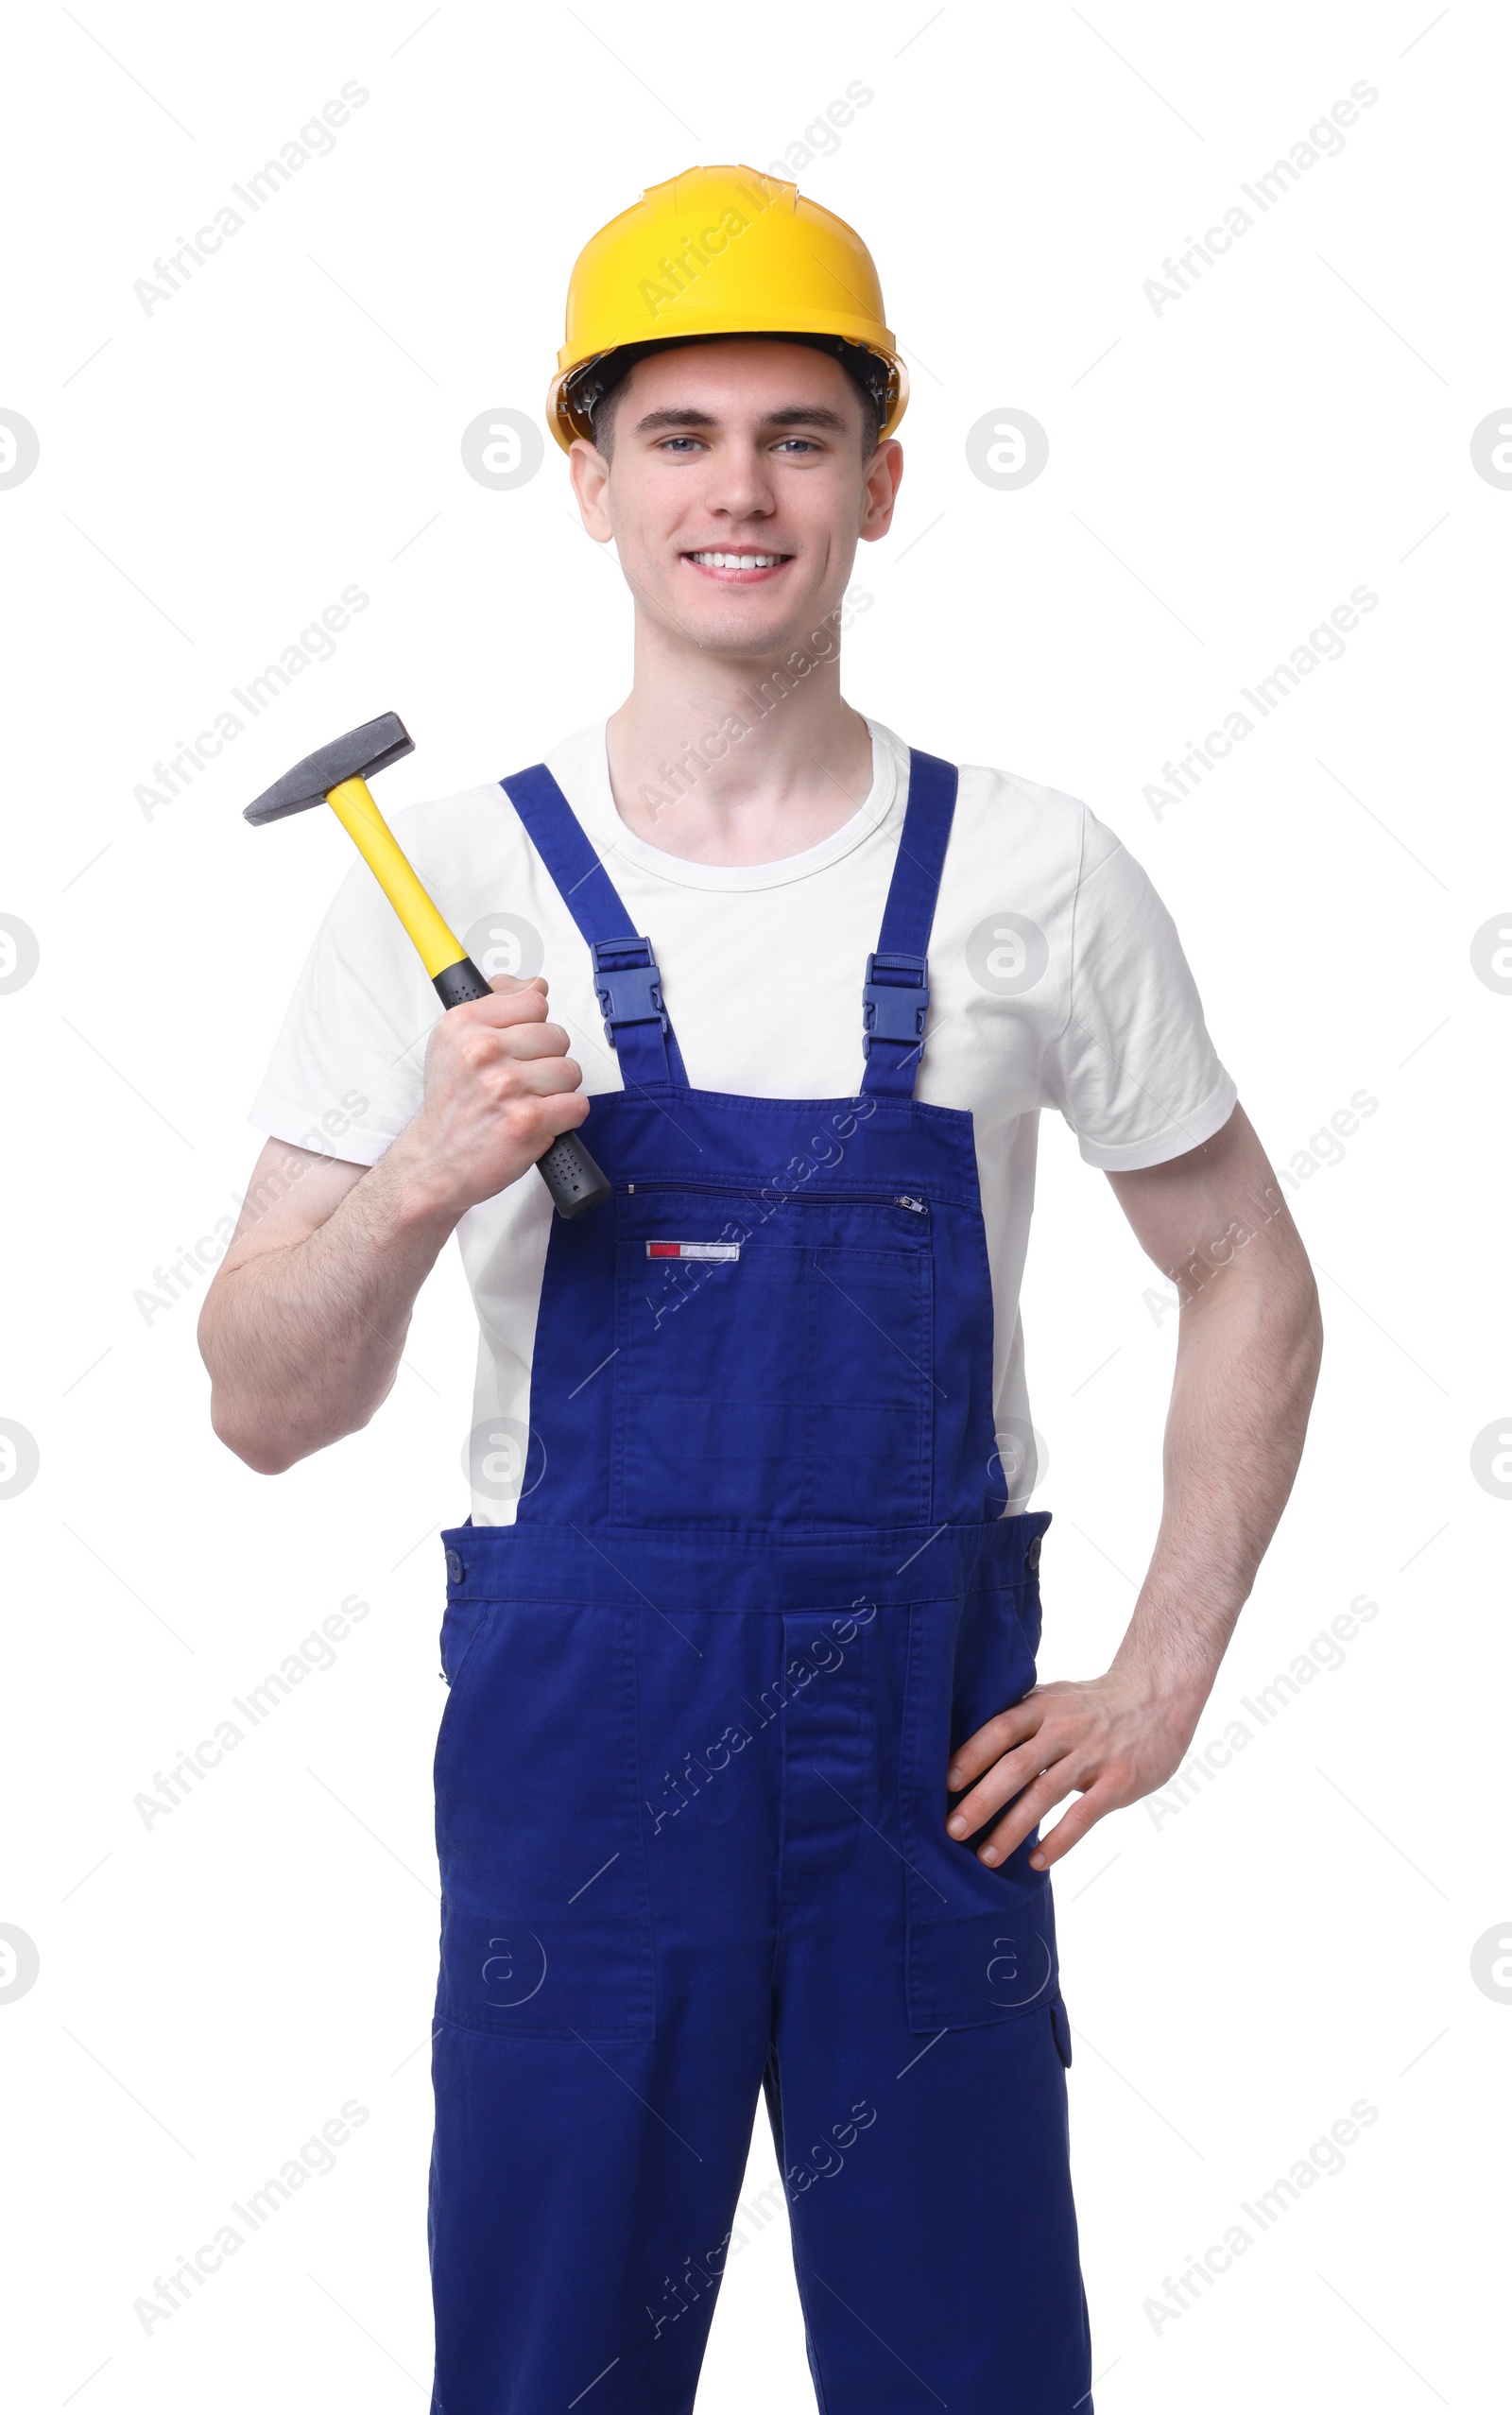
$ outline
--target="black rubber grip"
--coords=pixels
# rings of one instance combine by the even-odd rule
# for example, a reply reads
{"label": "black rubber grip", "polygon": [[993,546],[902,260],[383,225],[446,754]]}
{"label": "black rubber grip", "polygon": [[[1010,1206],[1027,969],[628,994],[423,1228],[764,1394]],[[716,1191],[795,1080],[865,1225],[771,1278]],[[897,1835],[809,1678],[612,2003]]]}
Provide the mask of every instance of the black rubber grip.
{"label": "black rubber grip", "polygon": [[558,1137],[537,1164],[558,1212],[565,1220],[572,1220],[609,1199],[612,1187],[576,1133],[569,1132]]}
{"label": "black rubber grip", "polygon": [[433,977],[433,985],[444,1008],[449,1010],[459,1005],[488,997],[492,994],[490,983],[471,958],[466,956]]}
{"label": "black rubber grip", "polygon": [[[568,1221],[609,1199],[612,1188],[582,1142],[573,1132],[558,1136],[538,1163],[538,1169],[545,1182],[558,1213]],[[434,976],[433,986],[446,1009],[493,994],[490,983],[471,958],[465,957]]]}

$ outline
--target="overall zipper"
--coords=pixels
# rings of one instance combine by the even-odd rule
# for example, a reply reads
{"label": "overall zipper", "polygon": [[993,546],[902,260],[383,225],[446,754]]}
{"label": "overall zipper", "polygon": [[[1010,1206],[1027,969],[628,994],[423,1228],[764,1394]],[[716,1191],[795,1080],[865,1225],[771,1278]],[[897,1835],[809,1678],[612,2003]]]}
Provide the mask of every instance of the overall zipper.
{"label": "overall zipper", "polygon": [[[896,1195],[866,1190],[799,1192],[796,1190],[784,1198],[813,1198],[828,1203],[874,1203],[899,1207],[920,1216],[929,1214],[928,1201],[908,1194]],[[623,1184],[627,1196],[660,1192],[751,1199],[760,1195],[734,1185],[720,1185],[666,1179]]]}

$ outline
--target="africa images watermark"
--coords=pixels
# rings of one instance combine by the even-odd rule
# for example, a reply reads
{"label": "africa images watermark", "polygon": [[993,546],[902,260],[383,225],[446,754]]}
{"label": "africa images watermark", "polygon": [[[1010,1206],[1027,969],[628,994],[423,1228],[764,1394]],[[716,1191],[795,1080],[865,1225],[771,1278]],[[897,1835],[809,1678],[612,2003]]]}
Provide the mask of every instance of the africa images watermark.
{"label": "africa images watermark", "polygon": [[[685,2255],[677,2274],[665,2273],[661,2307],[645,2306],[655,2339],[706,2293],[715,2290],[730,2260],[774,2219],[774,2200],[781,2201],[782,2184],[769,2182],[765,2189],[738,2204],[735,2213],[750,2223],[751,2233],[742,2230],[738,2218],[714,2247],[699,2256]],[[783,2180],[790,2202],[822,2179],[835,2177],[844,2166],[845,2157],[877,2120],[877,2110],[865,2098],[852,2104],[848,2116],[830,2125],[829,2131],[808,2150],[808,2159],[788,2166]]]}
{"label": "africa images watermark", "polygon": [[[336,650],[336,639],[369,604],[369,595],[354,583],[349,583],[334,600],[245,686],[232,686],[231,695],[250,721],[268,708],[308,666],[330,660]],[[197,775],[246,729],[247,723],[227,706],[215,715],[213,727],[198,733],[192,744],[176,738],[174,755],[154,764],[152,780],[134,785],[133,798],[149,822],[156,810],[178,798]]]}
{"label": "africa images watermark", "polygon": [[[716,1246],[737,1251],[819,1171],[833,1173],[845,1157],[844,1144],[853,1136],[857,1126],[876,1113],[876,1095],[859,1096],[836,1107],[820,1131],[809,1138],[810,1156],[794,1156],[776,1180],[749,1197],[750,1219],[730,1217],[721,1227]],[[706,1287],[721,1272],[721,1259],[680,1259],[658,1261],[664,1278],[661,1296],[644,1295],[652,1315],[652,1331]]]}
{"label": "africa images watermark", "polygon": [[1254,1739],[1299,1697],[1304,1687],[1324,1672],[1335,1673],[1345,1665],[1347,1647],[1358,1639],[1362,1627],[1379,1615],[1380,1604],[1362,1592],[1292,1659],[1287,1669],[1279,1671],[1252,1696],[1240,1697],[1241,1706],[1255,1725],[1236,1716],[1228,1719],[1222,1734],[1194,1747],[1186,1761],[1160,1789],[1143,1799],[1146,1814],[1157,1832],[1193,1803]]}
{"label": "africa images watermark", "polygon": [[231,189],[243,210],[229,202],[215,208],[211,221],[198,228],[192,239],[178,234],[176,251],[154,259],[152,276],[135,279],[132,291],[148,319],[156,307],[173,299],[197,271],[207,266],[211,258],[309,162],[336,148],[336,131],[370,98],[368,89],[351,78],[282,147],[277,158],[270,158],[243,182],[233,181]]}
{"label": "africa images watermark", "polygon": [[1307,1146],[1293,1152],[1286,1164],[1276,1167],[1277,1184],[1269,1184],[1247,1203],[1255,1211],[1255,1222],[1233,1219],[1223,1233],[1200,1245],[1188,1258],[1168,1270],[1172,1292],[1145,1288],[1141,1296],[1158,1328],[1202,1289],[1205,1282],[1233,1261],[1236,1251],[1257,1236],[1285,1206],[1285,1198],[1324,1167],[1340,1164],[1347,1153],[1346,1145],[1379,1110],[1380,1100],[1362,1086],[1310,1136]]}
{"label": "africa images watermark", "polygon": [[642,783],[638,799],[655,817],[684,799],[696,781],[790,696],[815,668],[839,655],[839,638],[859,615],[871,609],[874,598],[867,590],[857,589],[821,620],[803,644],[791,649],[785,661],[757,685],[742,691],[741,703],[749,709],[751,719],[739,711],[725,716],[717,729],[705,733],[700,740],[685,742],[675,758],[660,760],[656,767],[664,785]]}
{"label": "africa images watermark", "polygon": [[[1380,96],[1378,90],[1362,78],[1292,146],[1286,158],[1278,158],[1271,167],[1239,187],[1260,216],[1268,213],[1322,157],[1335,156],[1346,147],[1344,129],[1357,124],[1362,111],[1373,107]],[[1231,250],[1236,239],[1253,230],[1258,218],[1237,202],[1225,210],[1222,224],[1208,227],[1201,240],[1188,234],[1186,252],[1164,259],[1160,277],[1144,279],[1142,290],[1158,319],[1168,304],[1180,301],[1208,269]]]}
{"label": "africa images watermark", "polygon": [[[653,322],[663,305],[678,299],[778,198],[775,192],[737,181],[733,187],[750,214],[731,203],[713,224],[693,234],[683,231],[677,239],[683,249],[661,255],[654,265],[659,274],[641,277],[636,289]],[[774,183],[786,189],[797,167],[808,165],[815,155],[808,137],[829,151],[839,148],[839,136],[834,128],[851,123],[855,109],[868,107],[875,96],[871,89],[854,78],[846,88],[846,96],[830,103],[825,116],[805,129],[805,139],[788,145],[784,161],[772,163],[768,173]]]}
{"label": "africa images watermark", "polygon": [[195,1793],[212,1771],[278,1708],[313,1671],[327,1672],[336,1664],[336,1647],[348,1639],[353,1627],[369,1615],[370,1604],[355,1594],[348,1594],[338,1610],[331,1613],[282,1660],[278,1671],[270,1671],[243,1697],[231,1697],[231,1706],[245,1726],[228,1715],[188,1752],[180,1751],[171,1768],[154,1772],[153,1789],[137,1791],[132,1804],[147,1833]]}
{"label": "africa images watermark", "polygon": [[699,280],[700,275],[771,206],[775,196],[755,183],[736,183],[734,189],[747,206],[750,216],[733,203],[726,208],[713,225],[702,229],[696,237],[682,232],[677,238],[683,250],[660,255],[654,265],[658,274],[639,278],[635,288],[653,323],[663,305],[675,301]]}
{"label": "africa images watermark", "polygon": [[1263,1234],[1269,1223],[1286,1211],[1286,1201],[1276,1182],[1268,1182],[1244,1201],[1245,1215],[1231,1219],[1222,1233],[1201,1242],[1187,1257],[1165,1270],[1177,1294],[1174,1300],[1168,1295],[1148,1289],[1142,1295],[1158,1326],[1165,1316],[1190,1304],[1209,1283],[1232,1263],[1239,1251]]}
{"label": "africa images watermark", "polygon": [[842,147],[839,129],[851,126],[857,112],[869,106],[875,96],[873,90],[859,78],[852,78],[844,89],[844,95],[829,101],[822,114],[804,127],[801,136],[786,144],[782,159],[769,162],[767,173],[776,179],[786,180],[813,165],[816,157],[830,158]]}
{"label": "africa images watermark", "polygon": [[196,2290],[202,2287],[312,2177],[327,2177],[336,2168],[336,2153],[369,2118],[369,2110],[356,2098],[348,2098],[329,2120],[267,2179],[244,2200],[231,2200],[231,2210],[237,2221],[223,2221],[212,2236],[189,2257],[182,2257],[171,2274],[155,2276],[151,2295],[139,2295],[132,2308],[146,2337],[191,2302]]}
{"label": "africa images watermark", "polygon": [[[304,1151],[304,1156],[286,1155],[280,1165],[267,1168],[246,1194],[233,1191],[230,1196],[244,1228],[255,1223],[303,1177],[313,1158],[333,1155],[330,1144],[350,1130],[369,1106],[369,1101],[356,1091],[347,1091],[336,1108],[327,1109],[318,1125],[309,1126],[297,1144],[284,1145]],[[147,1327],[195,1288],[202,1275],[220,1262],[235,1233],[237,1218],[222,1214],[210,1232],[198,1236],[192,1245],[176,1244],[176,1254],[167,1268],[154,1267],[152,1285],[139,1285],[133,1292],[133,1302]]]}
{"label": "africa images watermark", "polygon": [[1188,738],[1186,755],[1161,766],[1165,785],[1154,781],[1145,784],[1141,794],[1158,822],[1168,808],[1181,802],[1263,719],[1268,718],[1321,663],[1339,661],[1347,650],[1345,639],[1380,602],[1379,595],[1362,582],[1292,649],[1287,660],[1275,664],[1269,673],[1239,692],[1257,716],[1253,721],[1238,707],[1228,712],[1222,729],[1210,731],[1201,744]]}
{"label": "africa images watermark", "polygon": [[1242,2200],[1239,2209],[1248,2222],[1232,2221],[1222,2235],[1198,2257],[1192,2257],[1182,2274],[1163,2277],[1162,2295],[1146,2295],[1143,2308],[1157,2337],[1184,2313],[1193,2309],[1222,2276],[1298,2202],[1303,2193],[1323,2177],[1338,2177],[1346,2169],[1346,2154],[1379,2119],[1379,2109],[1361,2096],[1289,2168],[1251,2200]]}
{"label": "africa images watermark", "polygon": [[803,1651],[795,1654],[754,1703],[743,1697],[744,1707],[754,1714],[755,1732],[738,1718],[726,1725],[720,1736],[698,1756],[691,1750],[683,1751],[681,1768],[664,1772],[662,1803],[644,1803],[652,1819],[651,1836],[655,1838],[668,1821],[679,1816],[758,1734],[784,1713],[790,1702],[804,1691],[816,1676],[842,1666],[846,1655],[842,1647],[854,1644],[860,1633],[877,1615],[877,1604],[862,1596],[830,1621],[830,1632],[813,1637]]}

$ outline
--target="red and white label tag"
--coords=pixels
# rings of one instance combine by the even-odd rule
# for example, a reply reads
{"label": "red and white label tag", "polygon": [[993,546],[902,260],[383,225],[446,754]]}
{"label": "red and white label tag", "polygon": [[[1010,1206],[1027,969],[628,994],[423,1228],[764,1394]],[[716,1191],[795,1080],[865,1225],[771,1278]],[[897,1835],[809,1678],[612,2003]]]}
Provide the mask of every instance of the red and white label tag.
{"label": "red and white label tag", "polygon": [[742,1246],[738,1243],[664,1240],[648,1240],[645,1246],[647,1258],[722,1263],[733,1263],[739,1260]]}

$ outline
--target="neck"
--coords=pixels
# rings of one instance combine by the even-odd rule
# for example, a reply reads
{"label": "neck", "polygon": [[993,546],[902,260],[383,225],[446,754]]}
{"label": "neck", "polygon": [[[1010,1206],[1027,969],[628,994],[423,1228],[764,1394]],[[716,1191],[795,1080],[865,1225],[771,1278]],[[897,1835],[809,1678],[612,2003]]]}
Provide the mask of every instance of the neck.
{"label": "neck", "polygon": [[619,816],[635,834],[669,854],[714,864],[738,865],[778,860],[820,843],[859,809],[871,786],[871,747],[866,721],[840,694],[838,644],[832,620],[819,640],[833,649],[822,659],[811,645],[759,657],[713,656],[688,647],[638,612],[633,690],[607,725],[610,780]]}

